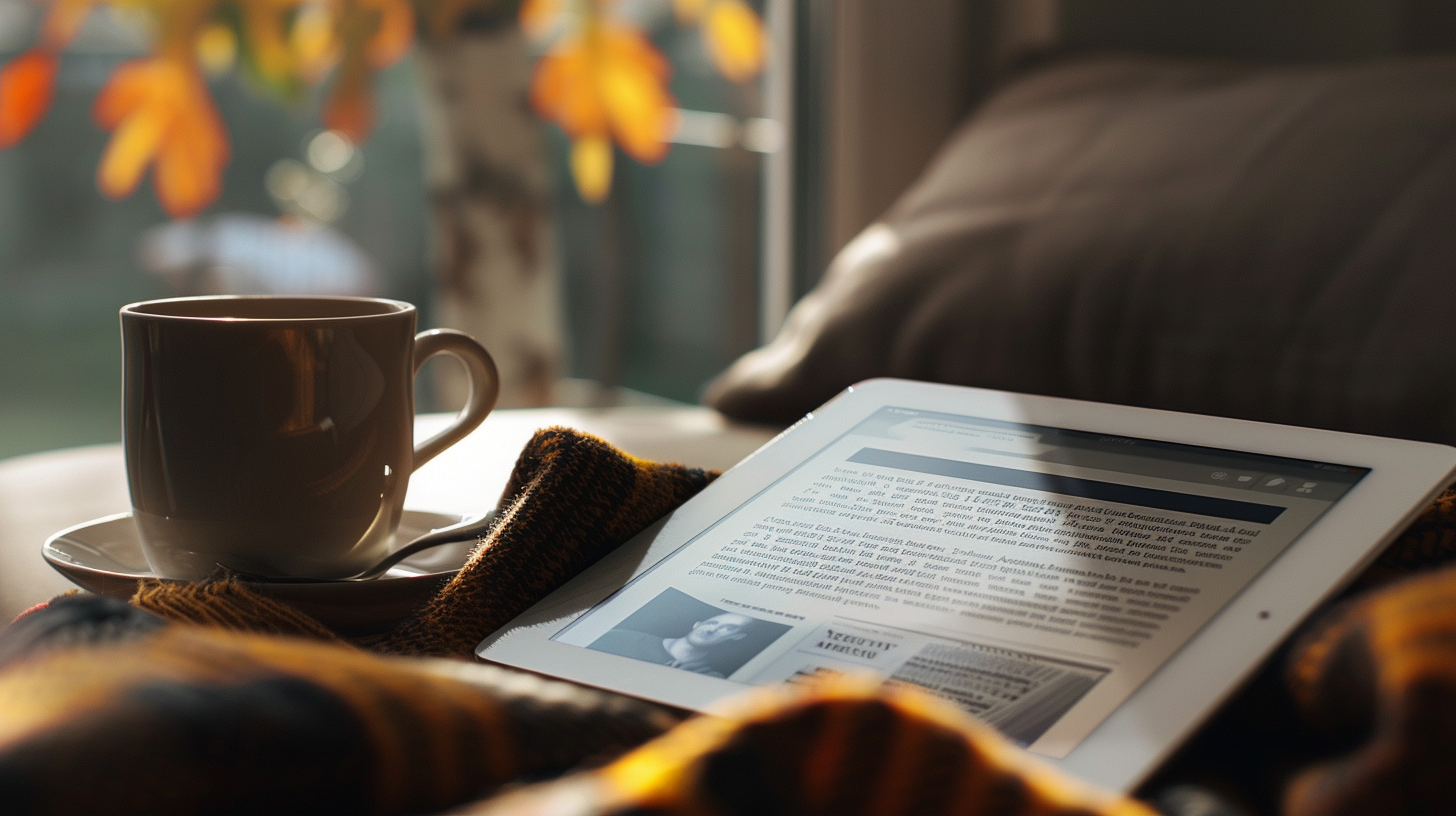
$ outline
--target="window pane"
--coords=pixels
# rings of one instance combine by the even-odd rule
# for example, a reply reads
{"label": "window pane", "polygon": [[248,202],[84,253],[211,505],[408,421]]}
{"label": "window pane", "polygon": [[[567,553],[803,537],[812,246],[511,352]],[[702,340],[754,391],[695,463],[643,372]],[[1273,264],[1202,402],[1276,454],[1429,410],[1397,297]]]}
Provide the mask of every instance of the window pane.
{"label": "window pane", "polygon": [[738,84],[721,77],[710,63],[697,28],[679,27],[664,3],[659,12],[646,20],[654,40],[672,62],[671,90],[683,112],[677,140],[662,163],[647,168],[618,153],[611,198],[595,208],[582,203],[574,190],[566,163],[568,143],[557,128],[550,128],[556,183],[573,375],[693,403],[704,383],[742,352],[756,345],[762,151],[776,147],[774,126],[764,121],[761,79]]}
{"label": "window pane", "polygon": [[[101,85],[119,62],[137,55],[141,43],[103,13],[94,14],[85,34],[62,59],[55,100],[47,117],[22,144],[0,153],[0,346],[0,457],[64,446],[119,441],[120,356],[117,308],[131,301],[189,293],[145,268],[139,257],[139,243],[150,229],[167,222],[146,178],[138,191],[122,202],[107,201],[96,189],[95,172],[107,135],[92,122],[91,107]],[[407,61],[379,77],[380,128],[362,150],[363,172],[343,186],[350,204],[333,226],[368,257],[379,276],[379,294],[425,303],[431,287],[426,258],[425,204],[411,65]],[[272,220],[281,213],[263,184],[268,169],[283,158],[306,162],[306,144],[319,130],[316,98],[292,108],[258,95],[232,75],[211,83],[233,144],[222,197],[196,223],[210,226],[219,215],[251,214]],[[0,0],[0,23],[34,24],[32,4],[23,0]],[[31,42],[29,36],[0,37],[0,58],[7,61]]]}

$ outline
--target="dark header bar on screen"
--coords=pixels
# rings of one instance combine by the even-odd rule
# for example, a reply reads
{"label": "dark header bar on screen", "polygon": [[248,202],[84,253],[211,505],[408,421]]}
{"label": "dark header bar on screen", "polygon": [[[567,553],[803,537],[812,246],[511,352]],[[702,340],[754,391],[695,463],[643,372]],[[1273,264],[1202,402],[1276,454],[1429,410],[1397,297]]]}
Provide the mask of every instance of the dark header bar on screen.
{"label": "dark header bar on screen", "polygon": [[1170,460],[1183,463],[1297,474],[1303,477],[1352,485],[1369,473],[1369,469],[1256,453],[1074,430],[1070,429],[898,407],[885,407],[880,412],[940,420],[960,424],[1034,433],[1052,438],[1043,441],[1057,446]]}
{"label": "dark header bar on screen", "polygon": [[1040,491],[1083,498],[1263,524],[1271,523],[1285,511],[1283,507],[1149,488],[1021,470],[869,448],[864,448],[848,458],[849,462]]}

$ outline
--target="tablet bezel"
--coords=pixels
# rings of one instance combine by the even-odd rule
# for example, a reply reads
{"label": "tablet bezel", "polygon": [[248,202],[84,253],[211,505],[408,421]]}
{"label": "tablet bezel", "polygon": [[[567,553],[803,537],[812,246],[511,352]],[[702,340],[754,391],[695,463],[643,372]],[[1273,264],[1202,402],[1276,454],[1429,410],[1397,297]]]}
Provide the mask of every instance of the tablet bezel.
{"label": "tablet bezel", "polygon": [[1371,472],[1287,547],[1064,759],[1039,758],[1087,781],[1124,791],[1133,789],[1249,676],[1310,612],[1354,578],[1456,476],[1456,449],[1441,445],[1182,413],[892,379],[875,379],[854,385],[749,456],[694,498],[480,643],[477,653],[482,659],[700,711],[741,685],[554,642],[550,637],[808,458],[883,406],[897,406],[1067,429],[1369,468]]}

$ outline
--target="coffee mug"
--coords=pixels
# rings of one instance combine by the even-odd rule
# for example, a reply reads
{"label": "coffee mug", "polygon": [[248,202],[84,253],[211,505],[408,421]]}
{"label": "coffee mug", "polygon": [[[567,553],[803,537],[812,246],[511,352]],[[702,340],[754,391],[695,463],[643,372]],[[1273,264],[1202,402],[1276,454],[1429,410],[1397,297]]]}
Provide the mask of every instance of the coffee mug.
{"label": "coffee mug", "polygon": [[[223,567],[265,577],[333,578],[356,574],[388,555],[411,473],[479,425],[494,406],[500,389],[496,366],[487,351],[468,335],[444,329],[416,333],[416,308],[409,303],[371,298],[242,296],[182,298],[134,303],[122,308],[124,449],[133,514],[145,557],[157,576],[199,580]],[[471,386],[468,403],[449,427],[417,446],[413,445],[413,378],[426,360],[442,352],[461,359],[469,371]]]}

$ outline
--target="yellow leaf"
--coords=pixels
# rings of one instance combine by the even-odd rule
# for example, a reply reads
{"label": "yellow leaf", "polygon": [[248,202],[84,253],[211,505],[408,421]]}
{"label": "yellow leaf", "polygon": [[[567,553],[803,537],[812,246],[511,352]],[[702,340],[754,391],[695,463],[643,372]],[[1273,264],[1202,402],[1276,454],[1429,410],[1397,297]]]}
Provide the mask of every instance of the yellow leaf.
{"label": "yellow leaf", "polygon": [[292,9],[288,0],[251,0],[239,4],[242,15],[243,34],[251,57],[251,61],[260,76],[272,83],[285,83],[295,71],[292,54],[287,41],[287,21]]}
{"label": "yellow leaf", "polygon": [[706,48],[715,66],[728,79],[739,82],[752,78],[762,70],[766,59],[766,36],[758,16],[743,0],[716,0],[708,11],[702,30]]}
{"label": "yellow leaf", "polygon": [[150,110],[138,115],[129,116],[113,133],[103,154],[98,171],[98,186],[105,195],[112,198],[124,198],[134,191],[146,167],[155,157],[168,123],[166,114],[161,111]]}
{"label": "yellow leaf", "polygon": [[335,33],[335,20],[327,5],[321,2],[309,2],[299,8],[289,35],[289,49],[304,81],[310,84],[317,83],[338,60],[338,40]]}
{"label": "yellow leaf", "polygon": [[570,161],[571,170],[579,193],[586,202],[596,204],[604,200],[610,191],[613,167],[613,155],[610,141],[603,136],[587,136],[574,141],[571,148]]}
{"label": "yellow leaf", "polygon": [[599,81],[603,98],[613,126],[613,133],[625,151],[634,158],[645,163],[656,163],[666,154],[667,144],[664,137],[668,133],[674,111],[673,103],[660,81],[630,64],[618,62],[604,66]]}
{"label": "yellow leaf", "polygon": [[225,72],[233,67],[237,54],[237,40],[231,28],[220,24],[213,24],[204,29],[198,37],[196,43],[197,59],[208,72],[216,74]]}

